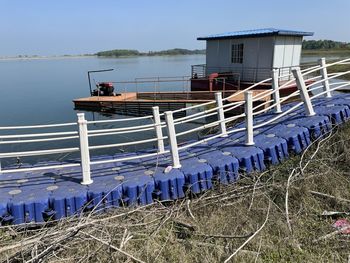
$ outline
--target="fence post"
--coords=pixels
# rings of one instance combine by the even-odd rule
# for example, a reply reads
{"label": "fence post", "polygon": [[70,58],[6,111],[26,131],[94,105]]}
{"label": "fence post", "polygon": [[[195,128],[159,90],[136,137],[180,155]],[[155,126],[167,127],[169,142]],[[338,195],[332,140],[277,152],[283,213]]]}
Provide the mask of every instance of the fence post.
{"label": "fence post", "polygon": [[280,113],[282,112],[281,108],[280,99],[279,82],[279,69],[276,68],[272,70],[272,88],[274,91],[273,95],[274,103],[276,104],[275,109],[275,113]]}
{"label": "fence post", "polygon": [[245,94],[245,114],[246,120],[245,118],[246,130],[246,144],[247,146],[252,145],[254,145],[254,140],[253,135],[254,137],[253,130],[253,92],[251,91],[246,91]]}
{"label": "fence post", "polygon": [[219,108],[217,110],[218,120],[222,122],[219,123],[220,127],[220,132],[222,136],[220,137],[227,137],[226,124],[224,121],[225,119],[223,107],[222,94],[221,92],[216,92],[218,93],[215,93],[216,106]]}
{"label": "fence post", "polygon": [[77,114],[78,118],[79,134],[80,146],[81,162],[81,166],[83,178],[81,184],[86,185],[90,185],[93,181],[91,178],[90,164],[90,160],[89,147],[88,139],[87,120],[86,122],[84,113],[79,113]]}
{"label": "fence post", "polygon": [[159,111],[159,107],[157,106],[153,106],[155,107],[152,107],[153,112],[153,116],[155,127],[156,134],[158,141],[157,139],[158,147],[158,153],[162,153],[165,151],[164,146],[163,135],[162,131],[161,122]]}
{"label": "fence post", "polygon": [[173,113],[170,111],[168,111],[164,113],[166,122],[168,135],[170,146],[170,151],[173,163],[173,168],[180,168],[181,166],[179,158],[179,154],[178,149],[176,134],[173,117]]}
{"label": "fence post", "polygon": [[325,58],[321,58],[320,60],[319,58],[319,63],[322,68],[320,70],[321,75],[323,82],[323,89],[326,93],[325,96],[329,98],[333,97],[332,96],[330,90],[330,85],[329,83],[327,70],[326,66],[326,62]]}
{"label": "fence post", "polygon": [[306,87],[304,79],[301,72],[300,67],[297,67],[292,69],[292,72],[295,78],[298,89],[299,89],[301,98],[304,103],[305,111],[306,109],[306,114],[307,116],[311,116],[315,115],[315,114],[311,100],[308,93],[307,87]]}

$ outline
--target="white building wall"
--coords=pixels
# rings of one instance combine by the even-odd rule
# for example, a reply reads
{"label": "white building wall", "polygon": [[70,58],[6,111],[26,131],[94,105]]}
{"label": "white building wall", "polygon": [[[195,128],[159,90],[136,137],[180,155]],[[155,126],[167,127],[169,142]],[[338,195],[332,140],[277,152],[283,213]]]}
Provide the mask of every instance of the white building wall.
{"label": "white building wall", "polygon": [[276,36],[275,39],[275,43],[274,58],[273,67],[277,68],[284,67],[298,66],[300,63],[300,59],[302,44],[302,37],[282,36]]}
{"label": "white building wall", "polygon": [[[206,54],[207,74],[218,72],[227,72],[232,69],[241,74],[241,79],[249,81],[259,81],[270,77],[272,68],[279,68],[295,66],[299,65],[302,45],[302,37],[286,36],[271,36],[269,37],[243,38],[239,39],[208,40]],[[243,64],[231,63],[232,45],[235,44],[240,44],[244,43],[243,60]],[[285,74],[288,74],[291,69],[287,68]]]}
{"label": "white building wall", "polygon": [[302,42],[303,38],[301,37],[296,37],[294,43],[294,50],[292,66],[299,66],[300,64],[301,55],[302,49]]}
{"label": "white building wall", "polygon": [[273,63],[274,40],[274,38],[273,37],[263,37],[259,39],[259,45],[258,62],[255,67],[259,69],[257,72],[256,81],[260,81],[269,77],[270,77],[272,67]]}
{"label": "white building wall", "polygon": [[[272,68],[273,49],[274,37],[260,37],[258,38],[251,38],[219,40],[211,40],[207,41],[206,61],[208,74],[215,72],[222,72],[229,71],[229,69],[233,68],[243,74],[243,67],[246,78],[249,74],[249,79],[256,78],[259,72],[255,72],[255,68]],[[232,45],[244,43],[243,62],[242,64],[232,63],[231,59],[232,51]]]}

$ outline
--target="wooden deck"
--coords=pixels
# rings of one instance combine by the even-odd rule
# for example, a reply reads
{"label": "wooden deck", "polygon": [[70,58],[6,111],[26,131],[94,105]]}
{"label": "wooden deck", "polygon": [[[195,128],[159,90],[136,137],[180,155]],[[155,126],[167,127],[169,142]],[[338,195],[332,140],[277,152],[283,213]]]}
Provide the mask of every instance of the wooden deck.
{"label": "wooden deck", "polygon": [[[150,92],[133,92],[125,93],[115,96],[95,96],[77,99],[73,100],[76,109],[98,111],[108,111],[121,112],[136,115],[147,114],[152,112],[152,106],[159,106],[160,112],[171,110],[175,110],[187,107],[190,105],[204,103],[215,99],[215,92],[210,92],[207,91],[203,92],[156,92],[158,93]],[[244,95],[243,93],[227,100],[231,102],[244,100]],[[227,97],[237,92],[238,91],[222,91],[223,97]],[[259,94],[266,90],[253,90],[253,95]],[[261,99],[261,103],[270,99],[270,96],[267,96]]]}

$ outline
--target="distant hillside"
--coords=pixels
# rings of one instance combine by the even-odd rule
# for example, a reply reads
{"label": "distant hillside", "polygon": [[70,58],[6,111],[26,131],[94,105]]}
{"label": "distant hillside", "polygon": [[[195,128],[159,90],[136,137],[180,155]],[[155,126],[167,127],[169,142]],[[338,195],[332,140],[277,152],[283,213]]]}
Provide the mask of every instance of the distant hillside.
{"label": "distant hillside", "polygon": [[344,42],[335,41],[329,40],[304,40],[302,44],[303,51],[304,50],[350,50],[350,43]]}
{"label": "distant hillside", "polygon": [[197,50],[199,49],[193,50],[174,48],[176,49],[172,49],[160,51],[150,51],[146,53],[140,52],[138,50],[120,49],[111,50],[98,52],[95,55],[103,57],[116,57],[137,56],[155,56],[176,55],[186,55],[201,54],[205,54],[205,50]]}

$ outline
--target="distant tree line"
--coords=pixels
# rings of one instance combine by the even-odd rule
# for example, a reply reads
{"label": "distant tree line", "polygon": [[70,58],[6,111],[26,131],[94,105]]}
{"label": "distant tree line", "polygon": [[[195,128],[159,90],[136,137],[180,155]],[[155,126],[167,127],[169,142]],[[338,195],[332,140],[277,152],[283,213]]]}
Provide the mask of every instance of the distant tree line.
{"label": "distant tree line", "polygon": [[96,53],[97,56],[111,56],[115,57],[128,56],[136,56],[140,55],[140,52],[136,50],[122,49],[117,49],[113,50],[103,51]]}
{"label": "distant tree line", "polygon": [[95,55],[103,57],[116,57],[135,56],[152,56],[173,55],[186,55],[201,54],[205,54],[205,50],[197,50],[199,49],[192,50],[176,48],[175,49],[171,49],[167,50],[159,51],[139,52],[138,50],[120,49],[111,50],[98,52]]}
{"label": "distant tree line", "polygon": [[201,54],[205,54],[205,50],[197,50],[199,49],[192,50],[176,48],[174,49],[172,49],[160,51],[150,51],[146,54],[150,56],[155,55],[186,55]]}
{"label": "distant tree line", "polygon": [[[117,57],[140,56],[154,56],[177,55],[188,55],[201,54],[205,54],[205,49],[197,49],[193,50],[177,48],[165,50],[159,51],[141,52],[137,50],[131,49],[117,49],[98,52],[95,55],[102,57]],[[350,43],[328,40],[304,40],[302,44],[303,50],[350,50]]]}
{"label": "distant tree line", "polygon": [[331,49],[346,50],[350,50],[350,43],[344,42],[335,41],[329,40],[304,40],[302,44],[302,48],[305,50],[327,50]]}

